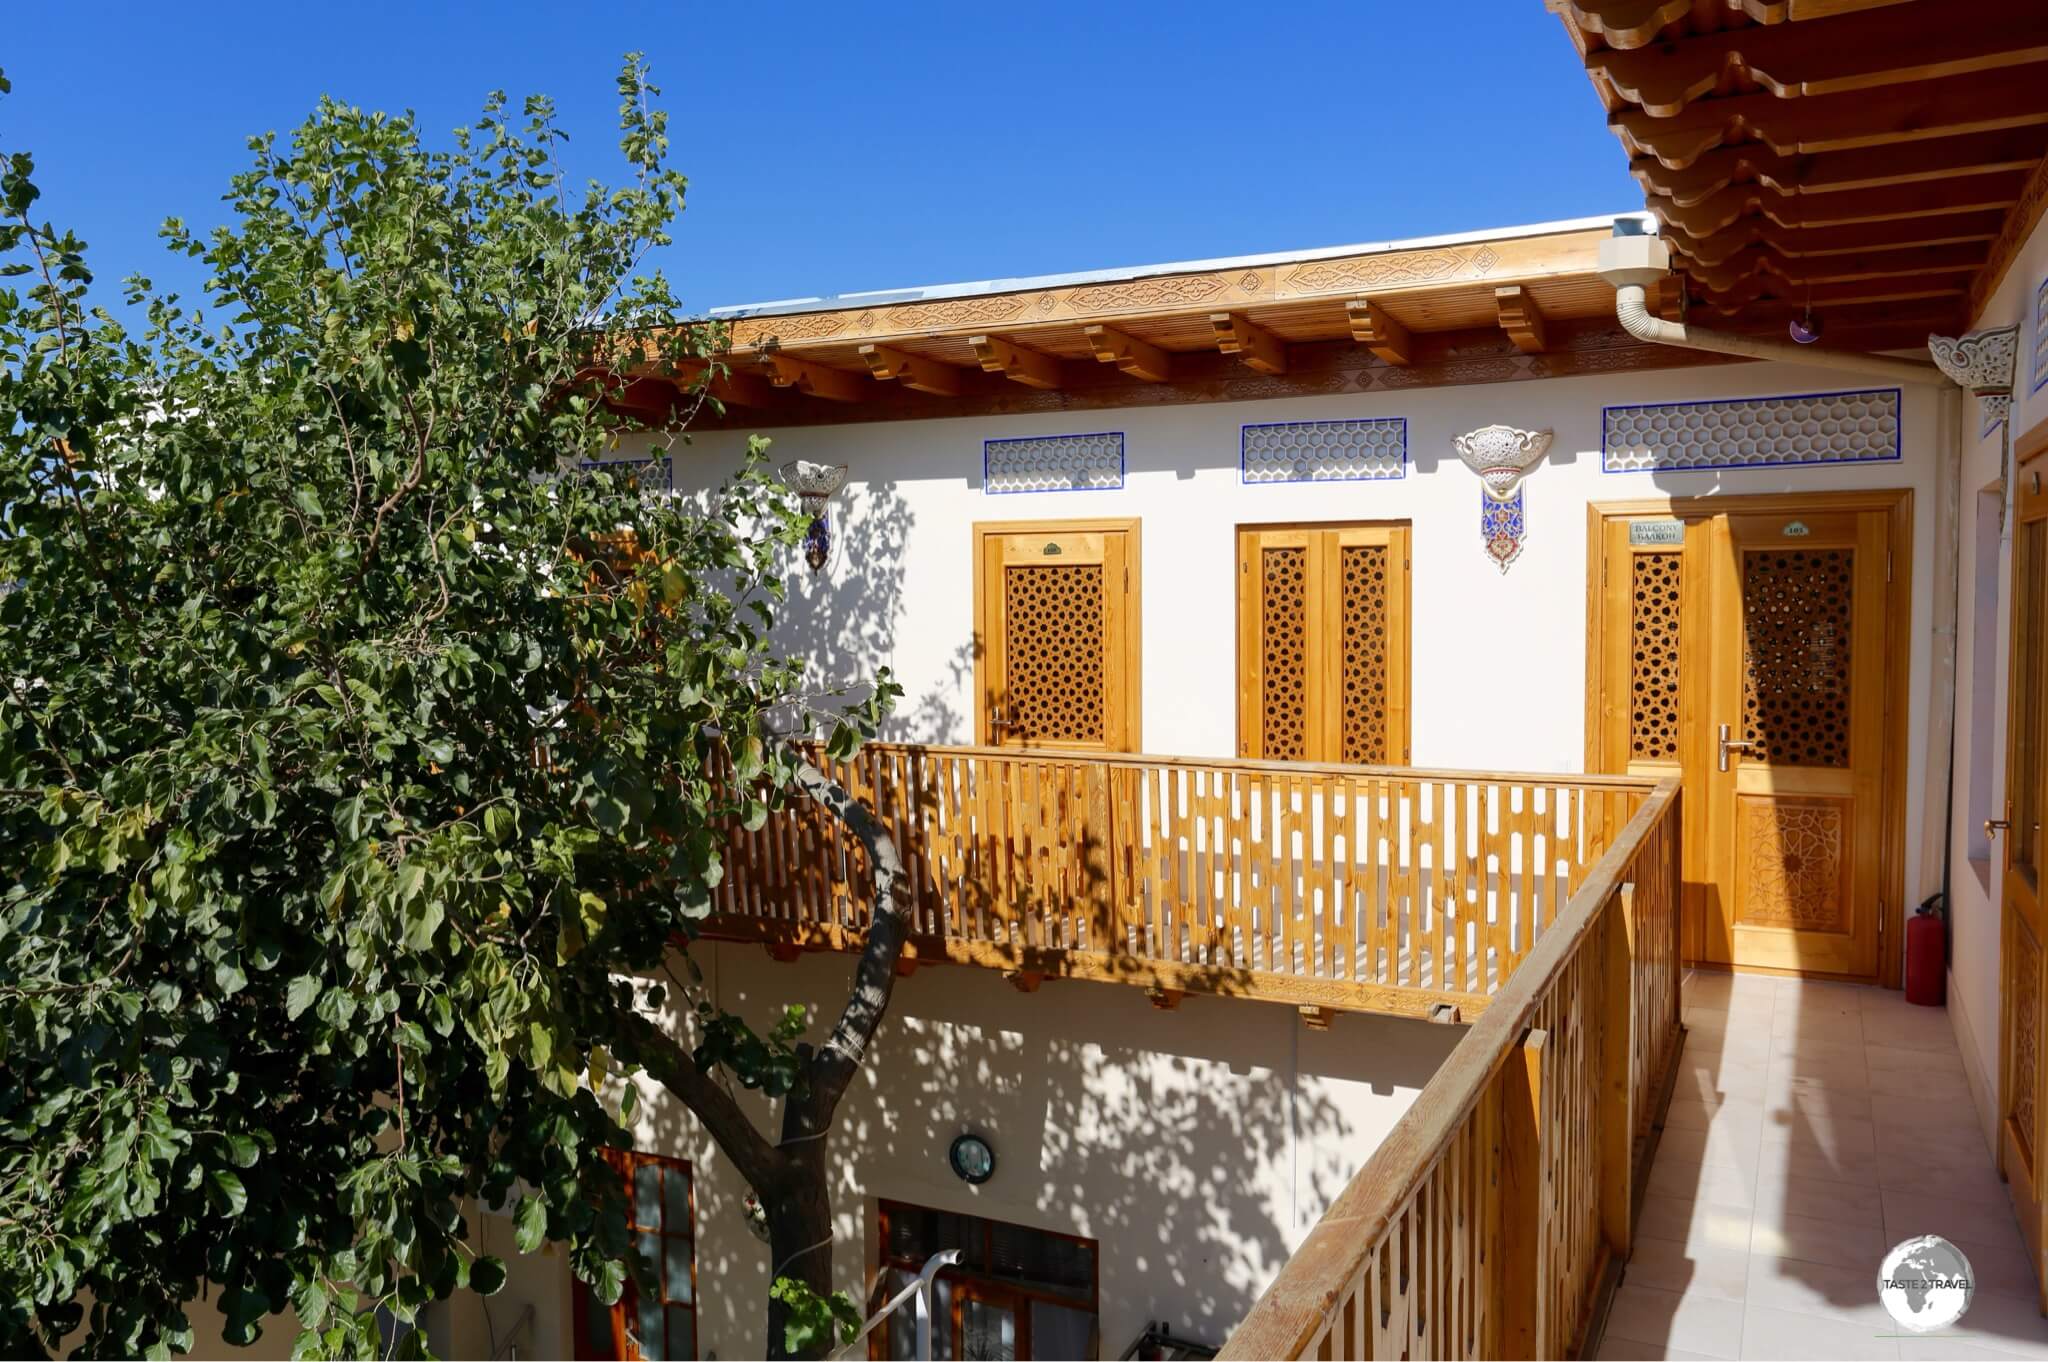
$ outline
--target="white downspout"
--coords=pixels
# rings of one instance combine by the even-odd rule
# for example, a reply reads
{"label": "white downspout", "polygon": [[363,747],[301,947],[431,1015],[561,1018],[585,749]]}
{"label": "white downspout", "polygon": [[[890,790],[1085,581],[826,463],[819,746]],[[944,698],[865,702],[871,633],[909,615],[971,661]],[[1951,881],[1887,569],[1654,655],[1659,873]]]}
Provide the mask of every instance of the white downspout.
{"label": "white downspout", "polygon": [[[1646,290],[1670,274],[1669,246],[1660,238],[1646,235],[1618,235],[1600,243],[1598,274],[1616,289],[1616,316],[1623,328],[1638,339],[1657,344],[1795,364],[1834,368],[1906,383],[1949,385],[1949,380],[1930,363],[1845,351],[1832,351],[1705,329],[1658,318],[1647,309]],[[1633,219],[1617,220],[1617,229],[1637,225]]]}

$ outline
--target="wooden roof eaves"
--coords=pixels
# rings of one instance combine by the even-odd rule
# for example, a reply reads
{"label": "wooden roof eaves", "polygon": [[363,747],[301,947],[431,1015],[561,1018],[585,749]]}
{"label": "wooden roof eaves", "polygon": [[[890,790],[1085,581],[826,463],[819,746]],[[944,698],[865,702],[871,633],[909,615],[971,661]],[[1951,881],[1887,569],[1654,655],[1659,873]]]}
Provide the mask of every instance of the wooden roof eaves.
{"label": "wooden roof eaves", "polygon": [[808,345],[868,343],[933,336],[1002,333],[1052,325],[1104,324],[1157,317],[1198,315],[1274,304],[1426,293],[1448,287],[1523,284],[1594,273],[1605,228],[1576,228],[1571,231],[1262,265],[1235,265],[1211,270],[934,299],[738,319],[730,323],[731,352],[740,357],[770,349],[801,349]]}

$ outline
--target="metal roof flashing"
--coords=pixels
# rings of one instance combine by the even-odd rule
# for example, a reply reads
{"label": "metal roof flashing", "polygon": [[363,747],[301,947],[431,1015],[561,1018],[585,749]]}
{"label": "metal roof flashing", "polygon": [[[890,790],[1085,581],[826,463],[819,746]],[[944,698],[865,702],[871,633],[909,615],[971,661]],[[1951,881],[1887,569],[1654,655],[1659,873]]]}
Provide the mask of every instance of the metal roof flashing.
{"label": "metal roof flashing", "polygon": [[1653,223],[1649,214],[1639,210],[1536,224],[1493,228],[1409,239],[1066,273],[847,293],[824,297],[779,300],[710,308],[708,317],[729,320],[1045,289],[1232,268],[1280,265],[1369,254],[1468,244],[1591,229],[1606,229],[1622,219]]}

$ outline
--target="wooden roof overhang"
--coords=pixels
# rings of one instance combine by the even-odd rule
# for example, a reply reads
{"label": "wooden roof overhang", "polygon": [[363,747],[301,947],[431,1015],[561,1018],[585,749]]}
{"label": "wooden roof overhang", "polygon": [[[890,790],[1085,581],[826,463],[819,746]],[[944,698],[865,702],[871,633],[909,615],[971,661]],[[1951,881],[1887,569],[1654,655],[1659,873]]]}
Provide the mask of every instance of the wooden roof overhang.
{"label": "wooden roof overhang", "polygon": [[1613,290],[1596,275],[1598,246],[1612,227],[1604,220],[1341,252],[1257,258],[1068,280],[1016,281],[991,287],[737,311],[725,317],[728,373],[714,389],[731,410],[698,415],[696,427],[791,425],[1229,400],[1481,382],[1717,362],[1716,358],[1641,344],[1615,322]]}
{"label": "wooden roof overhang", "polygon": [[1825,325],[1826,344],[1873,350],[1918,347],[1930,331],[1955,334],[1971,325],[2048,203],[2048,4],[2041,0],[1544,0],[1563,19],[1685,281],[1684,307],[1692,317],[1722,329],[1774,332],[1809,308]]}

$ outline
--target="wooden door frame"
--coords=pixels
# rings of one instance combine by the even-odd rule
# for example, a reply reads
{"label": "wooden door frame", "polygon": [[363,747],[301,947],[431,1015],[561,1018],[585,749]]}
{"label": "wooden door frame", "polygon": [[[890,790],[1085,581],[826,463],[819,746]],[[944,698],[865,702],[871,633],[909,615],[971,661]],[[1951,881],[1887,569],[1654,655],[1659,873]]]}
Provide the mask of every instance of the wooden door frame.
{"label": "wooden door frame", "polygon": [[1887,639],[1904,645],[1889,647],[1885,675],[1884,762],[1880,777],[1883,796],[1879,853],[1880,909],[1877,922],[1878,984],[1891,989],[1901,987],[1900,943],[1905,915],[1906,778],[1909,767],[1907,719],[1910,702],[1913,489],[1891,488],[1780,493],[1661,496],[1587,503],[1587,637],[1583,768],[1590,773],[1601,770],[1603,732],[1601,719],[1610,682],[1628,685],[1629,679],[1604,676],[1606,613],[1603,609],[1604,529],[1610,520],[1655,517],[1681,520],[1722,514],[1789,514],[1832,512],[1887,512],[1887,547],[1891,562],[1885,608]]}
{"label": "wooden door frame", "polygon": [[1105,654],[1105,667],[1121,662],[1124,679],[1124,718],[1128,752],[1142,752],[1142,579],[1141,518],[1134,516],[973,522],[971,529],[973,620],[971,639],[974,697],[974,744],[994,746],[988,725],[986,583],[987,540],[991,535],[1122,532],[1127,535],[1125,557],[1130,582],[1126,591],[1127,635],[1121,660]]}
{"label": "wooden door frame", "polygon": [[[1408,766],[1412,757],[1413,697],[1412,682],[1413,520],[1405,518],[1382,519],[1346,519],[1330,520],[1245,521],[1234,524],[1232,532],[1235,662],[1233,741],[1239,758],[1245,758],[1253,717],[1248,679],[1257,657],[1248,630],[1246,566],[1246,535],[1266,532],[1380,530],[1390,533],[1389,549],[1398,545],[1402,552],[1398,596],[1390,592],[1387,602],[1389,625],[1387,766]],[[1324,602],[1325,608],[1335,609],[1337,601]]]}

